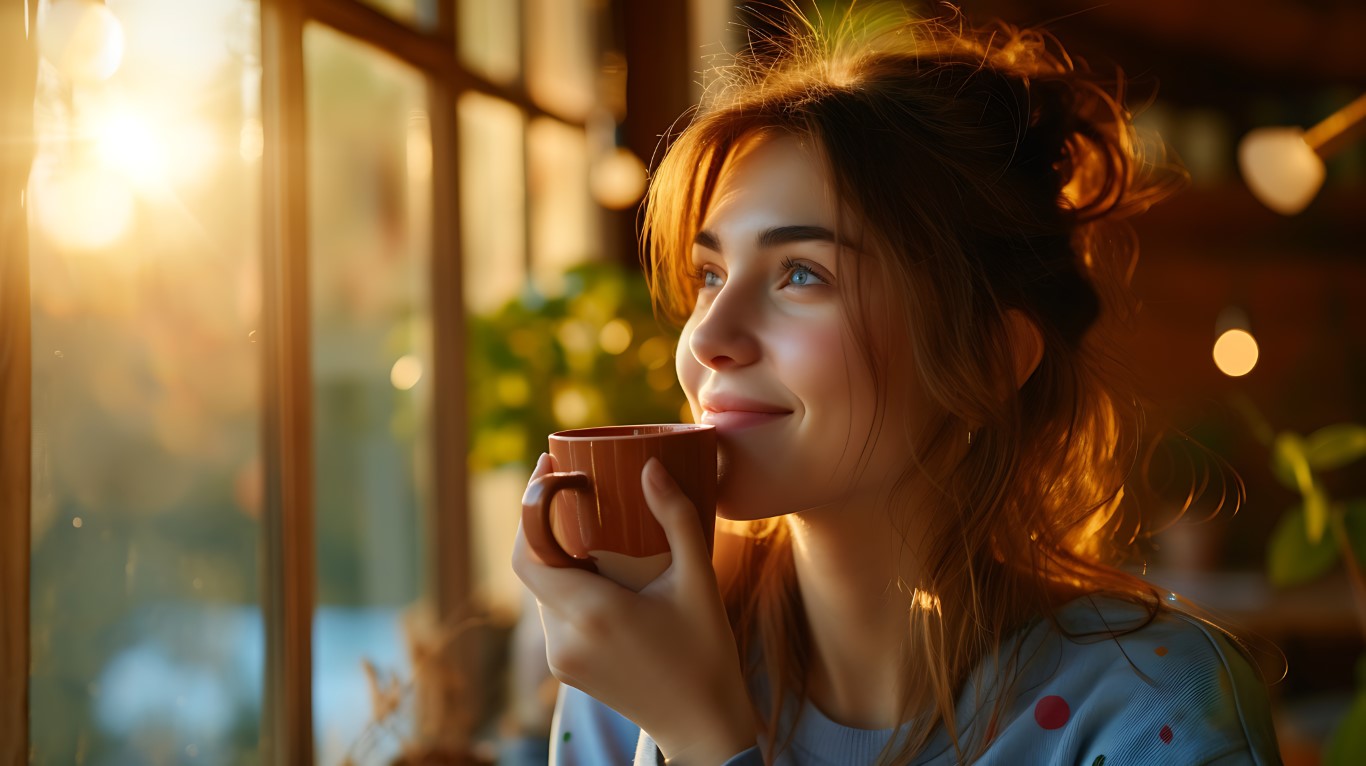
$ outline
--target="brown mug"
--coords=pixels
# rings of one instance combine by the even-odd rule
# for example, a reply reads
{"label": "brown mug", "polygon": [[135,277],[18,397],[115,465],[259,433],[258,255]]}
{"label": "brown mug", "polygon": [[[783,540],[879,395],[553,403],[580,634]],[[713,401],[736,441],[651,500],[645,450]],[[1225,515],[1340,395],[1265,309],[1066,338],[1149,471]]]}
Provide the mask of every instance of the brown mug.
{"label": "brown mug", "polygon": [[672,561],[666,535],[647,505],[641,484],[642,469],[651,456],[658,459],[695,506],[709,553],[714,543],[717,472],[716,434],[713,425],[653,424],[576,429],[550,434],[548,447],[560,471],[542,475],[530,483],[523,498],[523,528],[528,544],[548,565],[579,568],[599,573],[637,592],[666,570]]}

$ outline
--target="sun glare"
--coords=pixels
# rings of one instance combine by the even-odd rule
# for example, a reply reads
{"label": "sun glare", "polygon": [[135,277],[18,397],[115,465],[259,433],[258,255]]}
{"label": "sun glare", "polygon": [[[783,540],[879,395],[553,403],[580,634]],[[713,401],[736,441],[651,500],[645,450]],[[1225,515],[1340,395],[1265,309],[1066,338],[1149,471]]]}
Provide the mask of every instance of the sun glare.
{"label": "sun glare", "polygon": [[114,243],[127,231],[133,216],[134,206],[131,192],[126,181],[113,172],[99,168],[73,168],[34,178],[35,192],[32,196],[37,221],[53,242],[67,249],[80,250],[96,250]]}
{"label": "sun glare", "polygon": [[217,149],[211,130],[201,122],[193,119],[181,120],[173,124],[144,117],[141,110],[119,108],[92,119],[97,159],[102,165],[123,175],[139,188],[158,188],[167,185],[184,186],[204,181]]}

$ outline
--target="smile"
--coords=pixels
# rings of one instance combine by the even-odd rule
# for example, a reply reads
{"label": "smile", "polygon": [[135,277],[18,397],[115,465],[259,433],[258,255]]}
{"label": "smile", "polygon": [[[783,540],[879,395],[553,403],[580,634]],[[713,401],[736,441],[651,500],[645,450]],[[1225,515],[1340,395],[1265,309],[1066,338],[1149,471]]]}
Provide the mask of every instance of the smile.
{"label": "smile", "polygon": [[729,432],[767,425],[792,414],[792,410],[760,400],[721,391],[712,391],[702,394],[700,403],[704,409],[699,422],[715,426],[719,432]]}
{"label": "smile", "polygon": [[712,411],[703,411],[701,418],[701,423],[713,425],[721,432],[728,432],[756,427],[773,423],[790,415],[790,412],[763,412],[740,410]]}

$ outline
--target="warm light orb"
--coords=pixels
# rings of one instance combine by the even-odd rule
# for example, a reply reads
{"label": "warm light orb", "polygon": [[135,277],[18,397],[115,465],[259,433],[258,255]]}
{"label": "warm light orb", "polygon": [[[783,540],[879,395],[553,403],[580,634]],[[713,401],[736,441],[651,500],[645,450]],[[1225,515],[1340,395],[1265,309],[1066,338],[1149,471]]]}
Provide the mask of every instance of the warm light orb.
{"label": "warm light orb", "polygon": [[1315,196],[1324,182],[1325,168],[1323,161],[1305,140],[1303,132],[1299,128],[1277,127],[1254,130],[1243,139],[1238,148],[1238,163],[1246,183],[1258,200],[1273,210],[1285,215],[1293,215],[1304,209]]}
{"label": "warm light orb", "polygon": [[409,354],[401,357],[393,364],[390,374],[391,383],[398,390],[410,390],[420,381],[423,371],[421,360],[416,356]]}
{"label": "warm light orb", "polygon": [[1220,371],[1231,377],[1240,377],[1249,373],[1256,365],[1259,355],[1258,345],[1250,333],[1241,329],[1230,329],[1219,336],[1214,346],[1213,358]]}
{"label": "warm light orb", "polygon": [[641,160],[626,147],[617,147],[596,161],[590,169],[590,188],[594,197],[603,207],[616,210],[628,209],[639,200],[644,192],[647,180],[647,169]]}
{"label": "warm light orb", "polygon": [[102,168],[72,168],[58,171],[49,176],[36,178],[33,199],[35,217],[40,227],[56,245],[70,250],[96,250],[112,244],[126,232],[132,220],[134,208],[133,197],[126,181],[116,174]]}
{"label": "warm light orb", "polygon": [[208,176],[209,166],[218,150],[211,129],[202,122],[188,119],[169,124],[144,117],[133,109],[125,107],[93,116],[92,123],[97,157],[100,163],[124,176],[142,189],[154,189],[168,184],[187,185],[202,181]]}
{"label": "warm light orb", "polygon": [[119,20],[104,3],[91,0],[56,0],[42,7],[37,33],[41,56],[72,81],[85,84],[102,81],[110,77],[119,67],[123,58],[125,43],[123,28]]}
{"label": "warm light orb", "polygon": [[100,162],[110,169],[118,171],[133,181],[142,183],[154,181],[165,174],[167,167],[164,145],[154,134],[151,126],[147,121],[129,112],[116,112],[97,119],[95,130],[96,151]]}
{"label": "warm light orb", "polygon": [[583,426],[587,423],[592,410],[591,403],[580,389],[573,387],[567,387],[554,392],[552,399],[552,410],[557,422],[565,427],[571,428]]}
{"label": "warm light orb", "polygon": [[610,321],[603,326],[599,334],[599,344],[606,353],[613,355],[619,355],[629,348],[633,336],[631,325],[624,320],[619,318]]}

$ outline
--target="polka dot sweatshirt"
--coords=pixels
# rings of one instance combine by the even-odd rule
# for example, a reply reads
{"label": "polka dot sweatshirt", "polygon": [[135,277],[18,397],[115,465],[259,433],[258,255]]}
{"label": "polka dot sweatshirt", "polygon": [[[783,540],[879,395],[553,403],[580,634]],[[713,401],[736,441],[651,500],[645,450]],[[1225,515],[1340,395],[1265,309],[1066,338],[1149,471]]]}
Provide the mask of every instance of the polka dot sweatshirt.
{"label": "polka dot sweatshirt", "polygon": [[[1057,617],[1071,637],[1062,635],[1049,621],[1040,621],[1020,634],[1020,671],[1013,698],[993,727],[976,716],[968,692],[956,711],[967,742],[981,735],[975,727],[986,725],[989,744],[977,765],[1074,764],[1081,766],[1280,764],[1265,686],[1247,658],[1219,630],[1174,608],[1164,608],[1153,622],[1117,638],[1085,634],[1138,626],[1147,618],[1142,607],[1115,599],[1088,597],[1064,605]],[[649,735],[617,713],[576,689],[562,685],[554,714],[550,760],[555,766],[655,766],[665,761]],[[775,766],[872,766],[887,743],[906,729],[865,730],[840,725],[807,700],[799,709],[788,704],[783,733],[793,730],[792,742],[776,757]],[[941,766],[960,762],[948,734],[941,728],[912,764]],[[763,766],[766,741],[729,758],[723,766]],[[768,698],[761,678],[752,691],[761,703]],[[995,669],[984,662],[977,674]]]}

